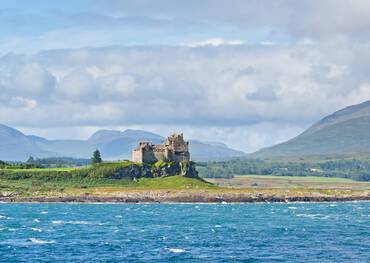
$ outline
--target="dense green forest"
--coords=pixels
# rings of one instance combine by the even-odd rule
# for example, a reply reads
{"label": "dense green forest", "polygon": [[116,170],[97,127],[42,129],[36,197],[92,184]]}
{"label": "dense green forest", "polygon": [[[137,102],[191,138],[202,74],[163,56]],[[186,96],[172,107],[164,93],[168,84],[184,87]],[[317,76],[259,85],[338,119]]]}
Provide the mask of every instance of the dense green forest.
{"label": "dense green forest", "polygon": [[259,160],[241,159],[219,162],[214,162],[198,163],[197,168],[201,177],[206,178],[230,178],[236,175],[245,175],[249,174],[260,175],[296,176],[313,176],[334,177],[349,178],[360,181],[370,181],[370,159],[339,159],[320,161],[312,161],[280,162]]}

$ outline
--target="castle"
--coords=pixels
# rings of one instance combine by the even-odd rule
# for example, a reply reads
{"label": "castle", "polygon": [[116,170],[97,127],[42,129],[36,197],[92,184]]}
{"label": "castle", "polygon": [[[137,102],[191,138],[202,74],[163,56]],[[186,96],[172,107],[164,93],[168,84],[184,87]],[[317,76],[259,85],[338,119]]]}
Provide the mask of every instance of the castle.
{"label": "castle", "polygon": [[139,146],[133,150],[132,155],[132,161],[142,163],[153,163],[162,160],[162,161],[175,162],[190,161],[190,156],[188,148],[189,143],[188,141],[184,141],[183,134],[173,134],[168,137],[163,144],[156,145],[149,142],[139,142]]}

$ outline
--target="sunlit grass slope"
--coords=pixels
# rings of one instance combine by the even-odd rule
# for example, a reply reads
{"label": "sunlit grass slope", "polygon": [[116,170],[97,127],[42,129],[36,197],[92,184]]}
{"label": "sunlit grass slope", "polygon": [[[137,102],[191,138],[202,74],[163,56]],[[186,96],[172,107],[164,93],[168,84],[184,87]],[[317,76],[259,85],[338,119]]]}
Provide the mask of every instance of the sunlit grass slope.
{"label": "sunlit grass slope", "polygon": [[[209,183],[197,178],[189,178],[178,175],[174,176],[151,178],[140,178],[136,168],[140,168],[142,164],[133,163],[128,161],[123,162],[105,163],[79,168],[49,168],[45,169],[41,168],[25,169],[0,169],[0,192],[9,194],[26,195],[49,192],[58,192],[62,193],[74,189],[84,189],[100,187],[117,187],[119,188],[157,190],[158,189],[208,189],[214,187]],[[158,164],[153,164],[153,169],[158,168]],[[146,166],[149,170],[152,166]],[[131,172],[133,168],[135,172]],[[161,166],[165,165],[162,162]]]}

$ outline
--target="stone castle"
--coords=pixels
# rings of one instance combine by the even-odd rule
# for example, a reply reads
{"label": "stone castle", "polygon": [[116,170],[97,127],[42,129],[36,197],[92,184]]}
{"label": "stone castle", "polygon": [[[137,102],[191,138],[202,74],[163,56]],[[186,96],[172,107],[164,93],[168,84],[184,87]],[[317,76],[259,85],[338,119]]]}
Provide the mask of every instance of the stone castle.
{"label": "stone castle", "polygon": [[182,132],[181,134],[173,134],[166,139],[163,144],[156,145],[149,142],[139,142],[139,146],[133,150],[132,155],[132,161],[140,163],[154,163],[161,160],[171,162],[181,162],[190,160],[190,156],[188,148],[189,142],[184,140]]}

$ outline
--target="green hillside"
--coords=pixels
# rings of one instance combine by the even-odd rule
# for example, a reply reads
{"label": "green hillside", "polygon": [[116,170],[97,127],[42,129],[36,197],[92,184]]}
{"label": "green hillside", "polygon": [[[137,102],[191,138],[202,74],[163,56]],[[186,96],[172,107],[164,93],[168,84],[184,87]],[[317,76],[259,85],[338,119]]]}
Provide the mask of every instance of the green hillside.
{"label": "green hillside", "polygon": [[161,189],[204,189],[213,188],[213,186],[198,177],[193,164],[170,163],[140,164],[124,161],[125,162],[108,163],[104,163],[78,168],[30,168],[20,169],[4,168],[0,169],[0,196],[23,196],[46,193],[55,191],[61,194],[68,189],[85,189],[99,187],[115,187],[152,190]]}
{"label": "green hillside", "polygon": [[263,158],[288,157],[328,155],[350,155],[352,156],[357,155],[370,154],[370,101],[360,104],[348,107],[324,118],[300,135],[286,142],[267,148],[261,150],[251,155],[252,157]]}

